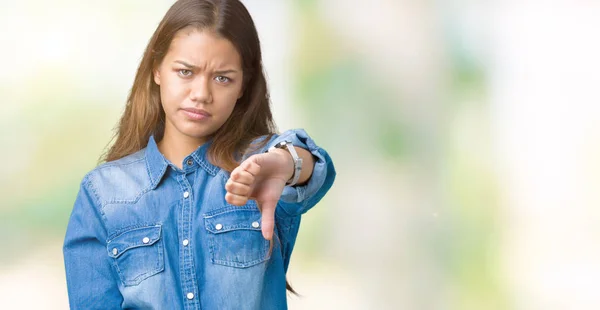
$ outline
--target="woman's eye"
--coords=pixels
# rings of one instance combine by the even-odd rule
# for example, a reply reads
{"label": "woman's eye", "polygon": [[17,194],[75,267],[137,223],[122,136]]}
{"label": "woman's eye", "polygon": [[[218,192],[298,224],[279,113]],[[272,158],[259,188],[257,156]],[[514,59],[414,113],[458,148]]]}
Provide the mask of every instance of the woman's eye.
{"label": "woman's eye", "polygon": [[179,75],[184,76],[182,77],[187,77],[191,76],[192,72],[191,70],[185,69],[182,69],[178,70]]}
{"label": "woman's eye", "polygon": [[231,80],[230,79],[224,76],[219,76],[215,77],[215,80],[220,83],[227,83]]}

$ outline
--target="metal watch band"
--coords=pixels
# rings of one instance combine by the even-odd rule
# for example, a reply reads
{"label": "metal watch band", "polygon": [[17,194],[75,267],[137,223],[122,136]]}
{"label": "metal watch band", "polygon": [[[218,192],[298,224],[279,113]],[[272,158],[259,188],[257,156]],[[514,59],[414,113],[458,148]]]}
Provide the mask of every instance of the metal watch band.
{"label": "metal watch band", "polygon": [[290,181],[287,182],[286,185],[291,186],[295,185],[299,179],[301,173],[303,160],[298,155],[291,141],[282,141],[269,148],[269,150],[276,148],[282,148],[280,149],[286,148],[291,155],[294,162],[294,173]]}

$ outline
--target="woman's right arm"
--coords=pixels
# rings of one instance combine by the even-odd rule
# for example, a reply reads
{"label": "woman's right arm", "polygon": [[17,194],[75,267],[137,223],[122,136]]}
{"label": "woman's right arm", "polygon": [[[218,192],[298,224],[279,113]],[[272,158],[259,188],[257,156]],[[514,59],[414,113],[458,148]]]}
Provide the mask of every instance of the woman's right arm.
{"label": "woman's right arm", "polygon": [[118,288],[118,279],[114,273],[107,251],[106,242],[107,238],[98,201],[87,175],[82,182],[68,225],[63,247],[70,309],[121,309],[122,297]]}

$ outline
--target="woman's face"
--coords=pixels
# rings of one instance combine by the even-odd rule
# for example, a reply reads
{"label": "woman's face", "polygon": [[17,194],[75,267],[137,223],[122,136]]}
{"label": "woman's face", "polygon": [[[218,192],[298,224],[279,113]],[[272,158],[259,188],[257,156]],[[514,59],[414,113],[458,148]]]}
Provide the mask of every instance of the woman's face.
{"label": "woman's face", "polygon": [[162,106],[166,115],[165,138],[188,140],[192,138],[200,143],[204,143],[208,137],[221,127],[230,116],[237,101],[242,95],[242,83],[243,75],[240,55],[229,40],[217,37],[213,32],[183,29],[176,34],[171,43],[169,49],[162,62],[154,71],[154,80],[160,87],[160,95]]}

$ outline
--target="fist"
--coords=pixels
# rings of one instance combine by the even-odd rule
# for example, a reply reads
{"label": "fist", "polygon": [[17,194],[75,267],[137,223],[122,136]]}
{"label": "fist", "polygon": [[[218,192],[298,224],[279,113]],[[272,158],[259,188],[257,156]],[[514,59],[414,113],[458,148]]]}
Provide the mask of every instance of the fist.
{"label": "fist", "polygon": [[293,174],[294,170],[292,156],[285,150],[275,149],[266,153],[254,155],[248,158],[232,171],[231,175],[225,186],[226,192],[225,199],[229,204],[240,206],[245,205],[249,199],[253,199],[257,201],[262,217],[262,232],[265,239],[271,240],[273,235],[275,210],[278,202],[286,183]]}

